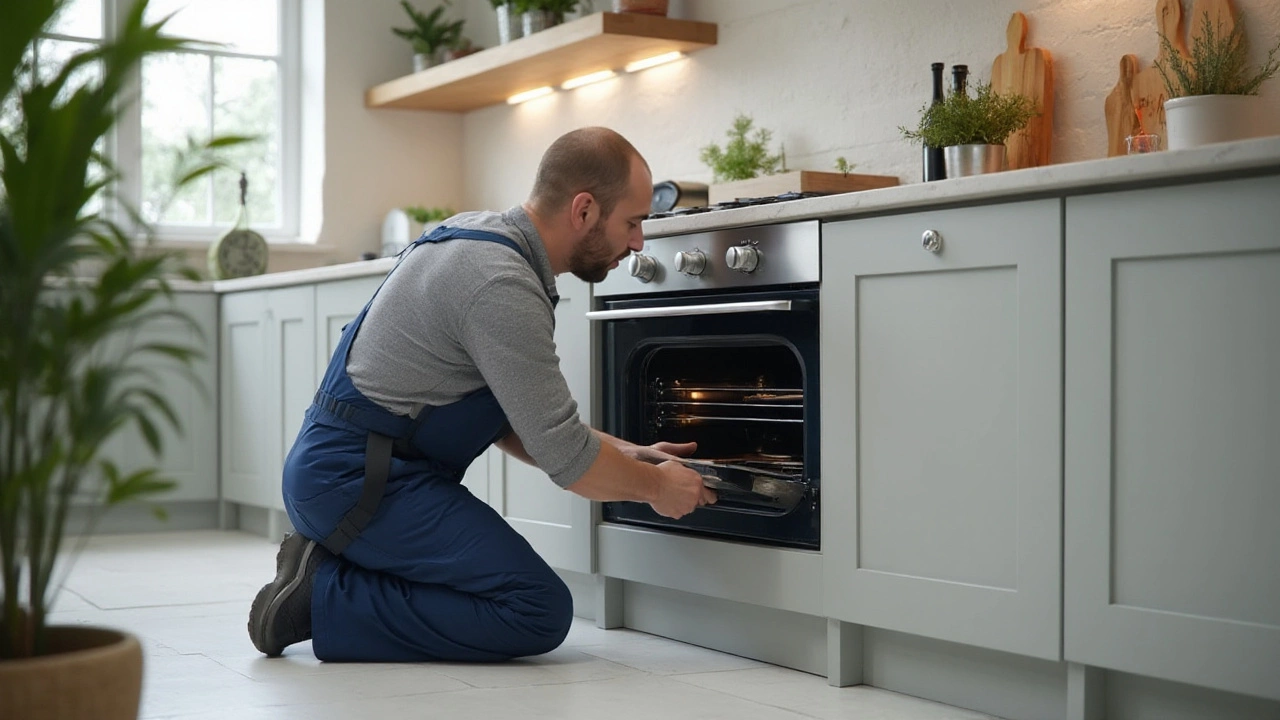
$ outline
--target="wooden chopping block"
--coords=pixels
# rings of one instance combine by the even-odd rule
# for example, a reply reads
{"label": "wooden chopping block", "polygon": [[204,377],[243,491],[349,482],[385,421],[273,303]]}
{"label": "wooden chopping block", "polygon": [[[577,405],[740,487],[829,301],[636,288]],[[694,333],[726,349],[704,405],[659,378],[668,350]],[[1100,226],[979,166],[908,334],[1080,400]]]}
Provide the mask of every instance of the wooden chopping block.
{"label": "wooden chopping block", "polygon": [[991,83],[993,92],[1000,94],[1016,92],[1029,97],[1040,108],[1040,115],[1033,118],[1025,129],[1011,136],[1006,143],[1006,167],[1010,170],[1049,165],[1051,157],[1054,91],[1052,58],[1049,52],[1043,49],[1026,47],[1028,23],[1024,13],[1014,12],[1006,30],[1008,48],[997,57],[992,66]]}
{"label": "wooden chopping block", "polygon": [[[1163,103],[1167,95],[1163,77],[1154,63],[1136,74],[1133,81],[1133,104],[1140,117],[1141,126],[1147,133],[1160,135],[1162,143],[1168,144]],[[1156,8],[1157,26],[1162,34],[1168,37],[1176,50],[1186,56],[1187,52],[1182,30],[1182,9],[1179,0],[1158,0]],[[1168,55],[1157,36],[1157,60],[1167,67]]]}
{"label": "wooden chopping block", "polygon": [[1192,8],[1190,21],[1191,27],[1190,39],[1193,46],[1196,39],[1203,37],[1205,26],[1205,17],[1207,12],[1209,25],[1213,27],[1219,38],[1231,33],[1235,27],[1235,14],[1229,0],[1195,0]]}
{"label": "wooden chopping block", "polygon": [[1138,72],[1139,61],[1136,55],[1129,54],[1122,57],[1120,64],[1119,80],[1105,100],[1105,115],[1108,141],[1107,156],[1112,157],[1128,154],[1126,138],[1137,133],[1138,125],[1133,98],[1133,81]]}

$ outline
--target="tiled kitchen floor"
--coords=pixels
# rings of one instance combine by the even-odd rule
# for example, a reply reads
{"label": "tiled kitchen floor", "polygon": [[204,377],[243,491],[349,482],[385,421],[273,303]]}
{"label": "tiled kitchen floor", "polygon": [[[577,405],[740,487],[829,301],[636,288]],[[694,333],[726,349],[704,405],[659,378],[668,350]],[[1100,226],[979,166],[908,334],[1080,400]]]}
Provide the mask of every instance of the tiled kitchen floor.
{"label": "tiled kitchen floor", "polygon": [[96,536],[80,556],[55,607],[53,623],[102,625],[135,632],[144,644],[145,662],[142,718],[269,720],[348,718],[577,718],[600,720],[711,718],[765,719],[848,718],[883,720],[978,719],[987,716],[868,687],[830,689],[823,678],[628,630],[601,631],[588,621],[577,620],[562,647],[544,656],[499,664],[476,665],[437,663],[406,665],[325,664],[312,657],[309,643],[291,646],[280,659],[266,659],[252,647],[246,633],[247,608],[254,593],[273,575],[276,546],[258,537],[230,531]]}

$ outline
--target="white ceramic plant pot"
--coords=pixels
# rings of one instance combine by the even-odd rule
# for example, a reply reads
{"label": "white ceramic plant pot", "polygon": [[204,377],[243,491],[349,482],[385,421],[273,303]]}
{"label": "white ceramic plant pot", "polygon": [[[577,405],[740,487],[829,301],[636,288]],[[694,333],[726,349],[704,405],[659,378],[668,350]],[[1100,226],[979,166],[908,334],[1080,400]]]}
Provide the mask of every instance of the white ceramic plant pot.
{"label": "white ceramic plant pot", "polygon": [[1267,134],[1266,121],[1261,96],[1225,95],[1205,95],[1167,99],[1164,104],[1169,150],[1175,150],[1215,143],[1246,139]]}
{"label": "white ceramic plant pot", "polygon": [[513,7],[509,2],[496,7],[496,12],[500,44],[505,44],[522,37],[522,23],[519,15],[515,13]]}
{"label": "white ceramic plant pot", "polygon": [[944,161],[947,179],[998,172],[1004,169],[1006,154],[1006,149],[1004,145],[966,144],[967,145],[949,146],[944,148]]}

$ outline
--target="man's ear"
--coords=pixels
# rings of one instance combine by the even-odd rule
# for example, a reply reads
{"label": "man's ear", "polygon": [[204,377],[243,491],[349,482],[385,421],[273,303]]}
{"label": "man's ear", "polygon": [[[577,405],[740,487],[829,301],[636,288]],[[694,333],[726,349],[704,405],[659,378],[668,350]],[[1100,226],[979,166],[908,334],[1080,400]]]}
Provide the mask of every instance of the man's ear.
{"label": "man's ear", "polygon": [[571,216],[570,221],[575,230],[589,229],[595,225],[599,218],[601,208],[592,195],[587,192],[581,192],[574,196],[570,206]]}

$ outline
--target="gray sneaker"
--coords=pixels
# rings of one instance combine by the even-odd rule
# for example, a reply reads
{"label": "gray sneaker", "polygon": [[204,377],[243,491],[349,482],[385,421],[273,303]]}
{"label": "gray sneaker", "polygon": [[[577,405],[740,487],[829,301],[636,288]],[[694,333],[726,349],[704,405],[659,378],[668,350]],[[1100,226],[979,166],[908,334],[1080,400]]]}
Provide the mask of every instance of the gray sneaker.
{"label": "gray sneaker", "polygon": [[277,557],[277,574],[273,581],[263,586],[252,602],[247,630],[255,647],[269,657],[280,656],[287,645],[311,639],[311,596],[315,569],[321,559],[332,554],[315,542],[298,533],[291,533],[283,539]]}

